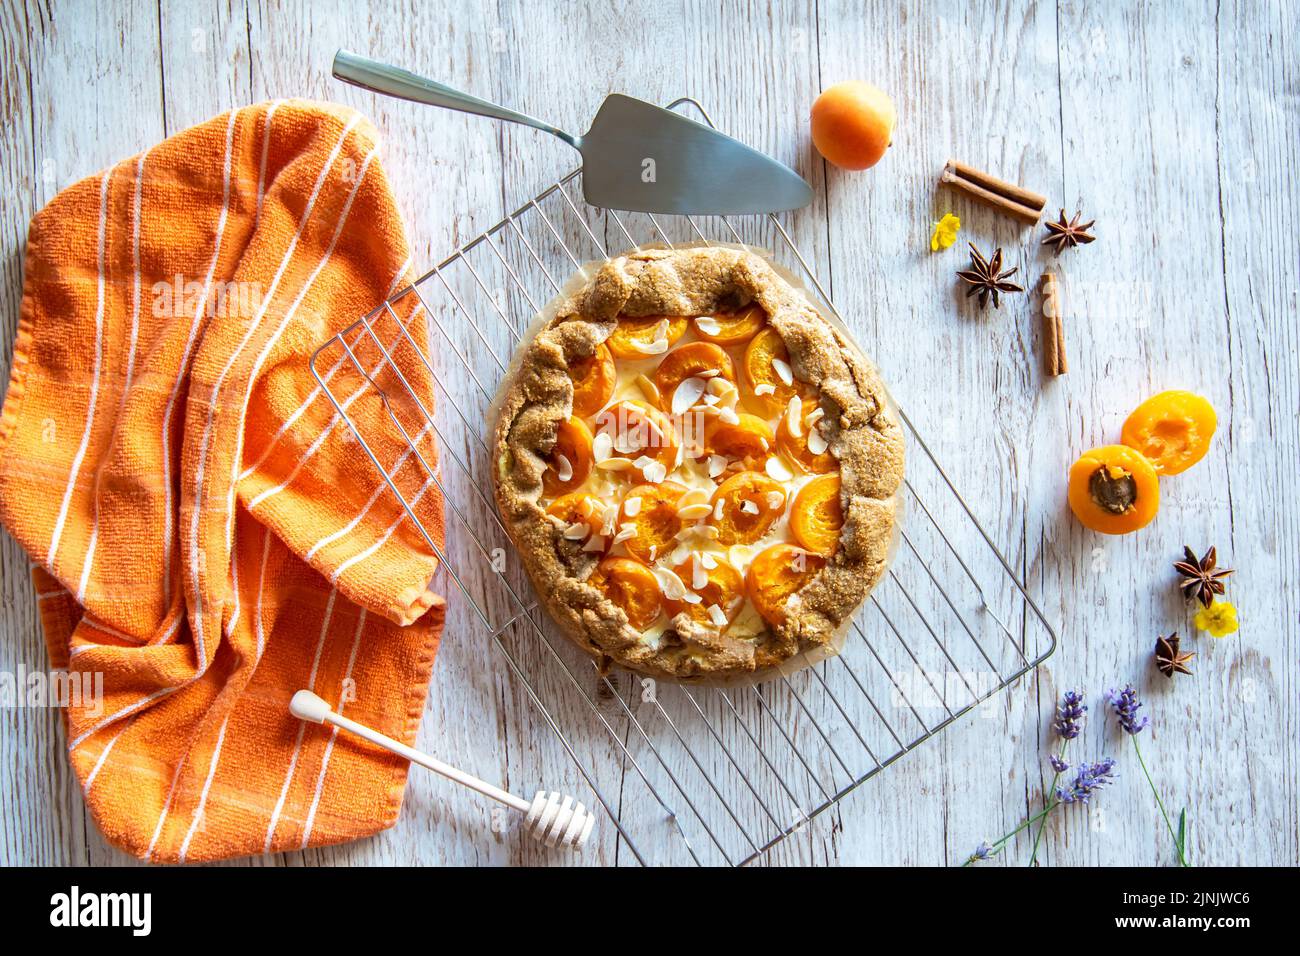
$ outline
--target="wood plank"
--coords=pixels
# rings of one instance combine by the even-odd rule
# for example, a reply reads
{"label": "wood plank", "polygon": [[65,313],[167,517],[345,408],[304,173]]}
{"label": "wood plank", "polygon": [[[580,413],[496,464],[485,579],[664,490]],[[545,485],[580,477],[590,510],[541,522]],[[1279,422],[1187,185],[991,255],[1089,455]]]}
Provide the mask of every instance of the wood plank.
{"label": "wood plank", "polygon": [[[999,245],[1020,277],[1034,268],[1033,231],[936,184],[944,163],[952,157],[1042,192],[1055,177],[1060,151],[1042,132],[1057,122],[1055,32],[1053,11],[1038,5],[999,3],[979,8],[947,3],[922,19],[901,8],[864,15],[855,3],[821,5],[820,57],[822,86],[849,79],[867,79],[892,93],[900,116],[892,146],[878,166],[861,174],[828,169],[826,183],[830,213],[831,273],[837,303],[881,366],[898,399],[991,535],[1022,575],[1035,550],[1022,534],[1030,466],[1024,440],[1039,389],[1031,343],[1035,304],[1026,296],[1006,296],[999,310],[978,311],[953,275],[968,264],[967,239],[989,253]],[[989,827],[1024,816],[1033,783],[1017,758],[1035,723],[1028,684],[1022,683],[922,747],[842,804],[841,858],[883,863],[940,864],[963,860]],[[994,566],[992,557],[971,524],[950,511],[943,527],[961,553],[978,557],[983,570]],[[959,244],[939,254],[928,251],[930,225],[950,210],[963,220]],[[994,52],[993,59],[958,55],[973,39]],[[914,481],[926,464],[916,445],[908,451]],[[977,773],[969,755],[976,754],[1001,774]],[[920,510],[910,501],[909,530],[925,526]],[[914,621],[908,640],[923,645],[926,635]],[[988,671],[975,656],[972,677]],[[942,505],[938,489],[925,496]]]}
{"label": "wood plank", "polygon": [[[1298,700],[1295,663],[1300,658],[1295,623],[1300,616],[1294,569],[1300,565],[1300,484],[1295,467],[1300,455],[1300,380],[1295,265],[1300,259],[1300,238],[1286,226],[1300,211],[1295,185],[1300,162],[1300,120],[1288,93],[1297,81],[1296,37],[1300,34],[1300,12],[1292,2],[1229,5],[1217,10],[1214,68],[1217,91],[1217,199],[1221,214],[1217,246],[1224,278],[1224,299],[1208,298],[1199,323],[1204,360],[1193,367],[1219,371],[1218,394],[1227,393],[1228,414],[1220,418],[1219,444],[1198,492],[1188,494],[1188,513],[1209,525],[1205,530],[1239,569],[1228,591],[1241,610],[1243,631],[1219,643],[1201,638],[1201,675],[1214,671],[1210,687],[1189,706],[1197,731],[1169,762],[1174,780],[1183,766],[1183,783],[1199,828],[1194,850],[1200,862],[1294,865],[1300,857],[1300,813],[1288,782],[1297,778]],[[1249,742],[1225,747],[1222,741]]]}

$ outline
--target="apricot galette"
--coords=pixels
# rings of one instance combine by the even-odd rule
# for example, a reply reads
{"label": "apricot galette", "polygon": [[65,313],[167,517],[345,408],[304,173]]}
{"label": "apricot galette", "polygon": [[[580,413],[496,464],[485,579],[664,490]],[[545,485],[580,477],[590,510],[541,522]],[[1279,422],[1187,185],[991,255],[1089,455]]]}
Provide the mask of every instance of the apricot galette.
{"label": "apricot galette", "polygon": [[898,517],[896,496],[903,476],[903,435],[878,374],[850,341],[762,258],[746,250],[725,247],[643,250],[605,262],[587,282],[570,284],[516,355],[498,395],[493,476],[498,505],[542,602],[568,635],[605,668],[612,662],[652,675],[685,679],[730,677],[774,667],[804,651],[829,647],[886,569]]}

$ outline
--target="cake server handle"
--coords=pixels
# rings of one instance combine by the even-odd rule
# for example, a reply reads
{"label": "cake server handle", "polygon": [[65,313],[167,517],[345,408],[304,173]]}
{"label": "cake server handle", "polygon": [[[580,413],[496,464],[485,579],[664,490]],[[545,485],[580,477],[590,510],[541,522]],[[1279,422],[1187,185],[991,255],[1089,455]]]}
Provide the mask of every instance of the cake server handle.
{"label": "cake server handle", "polygon": [[575,148],[579,148],[579,138],[531,116],[506,108],[394,66],[377,61],[346,50],[339,50],[334,57],[332,72],[335,78],[370,91],[411,101],[517,123],[551,133]]}
{"label": "cake server handle", "polygon": [[290,702],[289,709],[293,716],[306,721],[329,724],[359,736],[389,751],[526,815],[524,825],[530,836],[549,846],[560,845],[576,849],[584,845],[591,835],[595,820],[594,814],[571,797],[556,792],[538,791],[531,803],[488,782],[475,777],[420,751],[333,711],[325,700],[305,688],[295,693]]}

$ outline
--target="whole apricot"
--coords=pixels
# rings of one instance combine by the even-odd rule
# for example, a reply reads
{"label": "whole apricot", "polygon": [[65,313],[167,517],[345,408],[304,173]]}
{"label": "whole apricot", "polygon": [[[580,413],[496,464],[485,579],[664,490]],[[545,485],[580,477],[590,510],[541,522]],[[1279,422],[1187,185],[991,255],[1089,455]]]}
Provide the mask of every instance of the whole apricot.
{"label": "whole apricot", "polygon": [[888,94],[873,85],[858,81],[847,81],[828,87],[814,102],[811,112],[811,133],[814,145],[824,158],[836,166],[847,170],[862,170],[874,166],[883,156],[890,144],[896,120],[895,106]]}

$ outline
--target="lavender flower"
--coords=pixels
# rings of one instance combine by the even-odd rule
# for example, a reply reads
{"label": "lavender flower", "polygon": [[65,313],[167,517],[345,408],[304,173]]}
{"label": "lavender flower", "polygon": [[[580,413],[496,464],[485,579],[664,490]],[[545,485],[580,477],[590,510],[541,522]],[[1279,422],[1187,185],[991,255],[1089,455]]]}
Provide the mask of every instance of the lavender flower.
{"label": "lavender flower", "polygon": [[1138,700],[1135,689],[1130,685],[1126,685],[1125,689],[1117,695],[1113,689],[1109,692],[1108,699],[1115,711],[1116,716],[1122,729],[1130,735],[1137,735],[1149,724],[1149,719],[1146,715],[1139,717],[1138,711],[1144,705]]}
{"label": "lavender flower", "polygon": [[1050,757],[1050,763],[1054,771],[1058,774],[1066,772],[1069,768],[1069,764],[1060,756],[1053,754]]}
{"label": "lavender flower", "polygon": [[1095,792],[1113,781],[1113,769],[1115,761],[1109,757],[1097,763],[1080,767],[1074,781],[1069,788],[1057,788],[1056,797],[1063,803],[1089,803],[1091,797]]}
{"label": "lavender flower", "polygon": [[997,852],[986,842],[982,842],[976,849],[969,858],[967,862],[969,863],[988,859]]}
{"label": "lavender flower", "polygon": [[1057,715],[1053,725],[1055,732],[1063,739],[1068,740],[1076,738],[1081,731],[1083,720],[1088,708],[1083,702],[1083,695],[1073,691],[1066,691],[1057,709]]}

